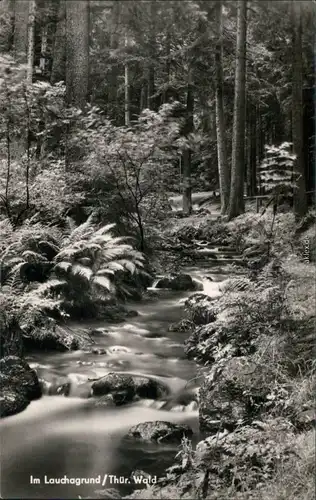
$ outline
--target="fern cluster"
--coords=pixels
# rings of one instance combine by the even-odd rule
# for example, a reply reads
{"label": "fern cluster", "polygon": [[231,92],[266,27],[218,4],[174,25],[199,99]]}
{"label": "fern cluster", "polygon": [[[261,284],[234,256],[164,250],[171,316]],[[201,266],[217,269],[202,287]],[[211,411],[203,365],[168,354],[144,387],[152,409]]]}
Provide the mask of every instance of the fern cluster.
{"label": "fern cluster", "polygon": [[90,293],[94,298],[99,299],[121,292],[128,294],[128,289],[121,278],[126,273],[134,274],[140,271],[144,272],[144,256],[133,248],[128,238],[124,237],[115,237],[112,232],[116,224],[109,224],[98,229],[97,230],[93,222],[92,214],[85,223],[75,229],[63,240],[61,249],[54,258],[53,277],[47,282],[45,291],[59,295],[63,293],[72,300]]}
{"label": "fern cluster", "polygon": [[[31,334],[41,336],[45,330],[54,332],[57,327],[54,320],[64,318],[75,312],[85,313],[85,309],[96,309],[99,302],[105,309],[115,295],[124,296],[128,295],[132,287],[140,284],[133,277],[141,273],[146,274],[144,268],[145,260],[144,255],[134,249],[131,241],[124,237],[117,237],[113,234],[114,224],[99,227],[95,224],[93,214],[86,222],[76,227],[72,220],[68,219],[68,229],[63,235],[58,229],[45,227],[33,221],[26,221],[22,227],[14,230],[9,221],[2,221],[1,225],[4,230],[5,240],[0,241],[1,286],[0,293],[1,312],[0,323],[5,342],[15,333],[20,338]],[[133,279],[127,279],[129,274]]]}

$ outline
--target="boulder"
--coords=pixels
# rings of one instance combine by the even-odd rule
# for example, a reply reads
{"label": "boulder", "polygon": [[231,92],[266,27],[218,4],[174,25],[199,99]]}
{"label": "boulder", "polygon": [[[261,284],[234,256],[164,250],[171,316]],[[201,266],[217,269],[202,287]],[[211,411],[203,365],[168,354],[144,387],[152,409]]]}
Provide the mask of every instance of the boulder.
{"label": "boulder", "polygon": [[183,436],[190,438],[193,434],[192,430],[189,426],[185,425],[175,424],[170,422],[162,421],[153,421],[141,423],[132,427],[129,431],[126,437],[139,439],[143,441],[153,441],[159,443],[165,442],[172,443],[181,443]]}
{"label": "boulder", "polygon": [[4,417],[18,413],[24,410],[31,400],[37,399],[41,397],[42,391],[36,372],[32,369],[30,367],[26,361],[16,356],[8,356],[1,359],[0,364],[0,380],[1,384],[0,397],[1,405],[0,416]]}
{"label": "boulder", "polygon": [[167,394],[168,393],[168,389],[158,382],[158,381],[144,377],[134,377],[134,386],[135,384],[136,395],[143,399],[157,399]]}
{"label": "boulder", "polygon": [[102,355],[103,355],[107,353],[106,349],[102,348],[93,348],[91,352],[93,353],[91,354]]}
{"label": "boulder", "polygon": [[135,390],[135,385],[132,377],[127,375],[114,373],[110,373],[96,381],[92,385],[92,395],[97,396],[102,396],[106,395],[111,394],[116,405],[120,405],[128,403],[132,401],[136,393]]}
{"label": "boulder", "polygon": [[176,291],[193,291],[198,289],[199,283],[193,280],[190,275],[184,274],[180,274],[178,275],[161,278],[156,285],[156,288],[167,288]]}
{"label": "boulder", "polygon": [[87,349],[92,343],[88,330],[86,331],[79,328],[77,332],[69,328],[62,327],[52,320],[49,324],[41,328],[36,328],[23,337],[23,344],[29,349],[38,348],[47,350],[66,351],[70,350]]}
{"label": "boulder", "polygon": [[208,295],[201,293],[196,293],[188,298],[185,303],[185,309],[189,317],[189,320],[198,325],[204,325],[215,321],[217,313],[217,305],[216,301]]}
{"label": "boulder", "polygon": [[0,416],[1,418],[13,415],[18,413],[24,410],[28,405],[30,401],[26,398],[24,394],[20,392],[16,392],[8,389],[2,390],[1,388],[0,401]]}
{"label": "boulder", "polygon": [[42,394],[41,387],[36,372],[32,369],[30,367],[26,361],[16,356],[8,356],[0,360],[1,386],[1,390],[9,389],[15,392],[22,393],[29,401],[40,398]]}
{"label": "boulder", "polygon": [[70,381],[65,382],[60,384],[51,384],[53,385],[49,387],[48,392],[49,395],[58,395],[69,396],[71,388],[71,384]]}
{"label": "boulder", "polygon": [[94,397],[89,399],[88,406],[88,408],[114,408],[116,405],[114,398],[112,394],[108,394],[106,395],[97,397],[97,398]]}

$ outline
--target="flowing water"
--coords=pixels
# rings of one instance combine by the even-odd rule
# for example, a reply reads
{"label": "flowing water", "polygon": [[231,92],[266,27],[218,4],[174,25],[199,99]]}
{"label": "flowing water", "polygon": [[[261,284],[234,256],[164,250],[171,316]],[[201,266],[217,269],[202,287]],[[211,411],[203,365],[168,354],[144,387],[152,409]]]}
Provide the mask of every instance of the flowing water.
{"label": "flowing water", "polygon": [[[196,398],[198,383],[195,363],[186,359],[182,345],[188,335],[184,332],[168,332],[170,323],[179,321],[183,315],[183,299],[190,294],[161,291],[159,299],[137,304],[138,316],[116,325],[96,324],[86,325],[99,329],[99,334],[94,337],[95,345],[102,354],[80,351],[65,353],[34,353],[27,359],[48,388],[55,383],[71,380],[70,397],[44,395],[41,399],[31,403],[25,411],[17,415],[3,419],[0,424],[1,458],[1,496],[5,498],[77,498],[84,496],[93,496],[94,490],[115,487],[123,493],[129,491],[130,487],[114,484],[108,479],[105,485],[95,484],[46,484],[50,478],[92,478],[102,482],[104,474],[128,477],[134,469],[140,469],[158,477],[172,462],[178,450],[177,445],[161,445],[127,442],[122,439],[130,427],[141,422],[159,420],[189,424],[195,432],[194,440],[198,439],[198,416]],[[92,382],[87,379],[100,377],[114,371],[147,376],[156,379],[168,389],[168,395],[160,400],[140,400],[125,406],[110,408],[92,406],[88,395]],[[209,294],[214,296],[218,294],[218,284],[207,281],[205,285]]]}

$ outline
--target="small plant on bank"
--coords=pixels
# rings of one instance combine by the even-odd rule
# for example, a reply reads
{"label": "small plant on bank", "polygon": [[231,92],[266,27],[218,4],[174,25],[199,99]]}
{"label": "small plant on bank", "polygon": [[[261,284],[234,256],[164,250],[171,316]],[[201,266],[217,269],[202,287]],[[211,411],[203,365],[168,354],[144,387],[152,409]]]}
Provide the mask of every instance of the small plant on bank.
{"label": "small plant on bank", "polygon": [[177,454],[175,458],[180,458],[181,460],[181,464],[182,470],[186,470],[191,469],[194,467],[194,461],[195,453],[192,446],[192,442],[186,437],[184,436],[181,441],[180,450]]}

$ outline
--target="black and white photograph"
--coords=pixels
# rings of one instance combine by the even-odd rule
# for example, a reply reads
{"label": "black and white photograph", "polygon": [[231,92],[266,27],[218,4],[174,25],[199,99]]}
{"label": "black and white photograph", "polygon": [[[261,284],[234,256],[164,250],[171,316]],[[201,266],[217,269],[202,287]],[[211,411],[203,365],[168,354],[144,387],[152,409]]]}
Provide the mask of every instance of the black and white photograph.
{"label": "black and white photograph", "polygon": [[316,84],[316,1],[305,0],[0,0],[0,499],[17,500],[117,499],[162,500],[315,500],[316,363]]}

